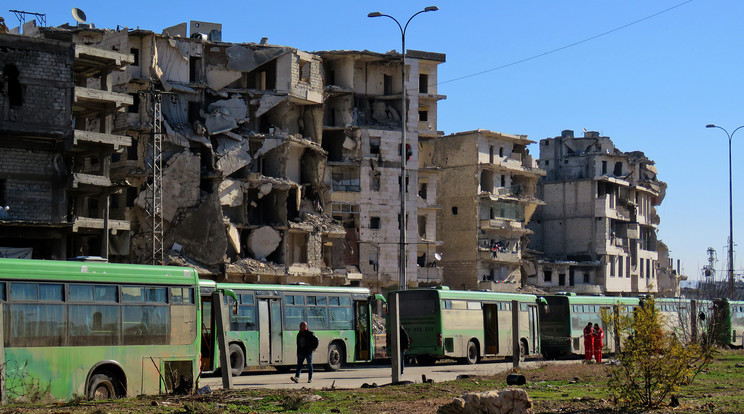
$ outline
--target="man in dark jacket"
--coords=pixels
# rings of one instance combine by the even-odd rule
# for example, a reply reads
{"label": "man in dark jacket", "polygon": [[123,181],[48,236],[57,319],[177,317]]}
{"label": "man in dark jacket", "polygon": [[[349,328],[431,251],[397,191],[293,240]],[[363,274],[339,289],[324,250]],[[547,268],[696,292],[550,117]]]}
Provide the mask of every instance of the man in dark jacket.
{"label": "man in dark jacket", "polygon": [[400,325],[399,337],[400,341],[401,362],[401,375],[403,374],[404,368],[405,358],[405,354],[409,347],[411,341],[406,331],[402,325]]}
{"label": "man in dark jacket", "polygon": [[304,321],[300,323],[298,334],[296,338],[297,360],[297,364],[296,375],[290,378],[293,382],[298,383],[302,368],[305,361],[307,361],[308,371],[308,383],[312,382],[313,369],[312,362],[312,353],[318,348],[319,341],[316,335],[311,331],[308,328],[307,322]]}

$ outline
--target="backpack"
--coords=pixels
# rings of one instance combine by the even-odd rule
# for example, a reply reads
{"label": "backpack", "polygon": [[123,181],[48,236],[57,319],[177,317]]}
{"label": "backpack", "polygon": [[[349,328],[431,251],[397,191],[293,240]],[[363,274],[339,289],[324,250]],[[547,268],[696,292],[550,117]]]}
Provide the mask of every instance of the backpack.
{"label": "backpack", "polygon": [[313,333],[311,335],[310,344],[310,348],[313,352],[314,351],[318,348],[319,344],[319,340],[317,336]]}

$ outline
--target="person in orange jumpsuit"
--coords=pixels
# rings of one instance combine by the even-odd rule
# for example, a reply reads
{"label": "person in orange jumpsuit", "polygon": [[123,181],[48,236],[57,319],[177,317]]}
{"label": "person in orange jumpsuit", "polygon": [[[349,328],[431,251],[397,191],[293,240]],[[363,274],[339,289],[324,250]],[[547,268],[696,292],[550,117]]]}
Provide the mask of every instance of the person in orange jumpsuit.
{"label": "person in orange jumpsuit", "polygon": [[593,333],[593,345],[595,358],[597,363],[602,363],[602,353],[604,333],[603,329],[597,324],[594,324]]}
{"label": "person in orange jumpsuit", "polygon": [[585,361],[591,361],[593,352],[593,331],[592,324],[593,323],[589,322],[583,331],[584,338],[585,354]]}

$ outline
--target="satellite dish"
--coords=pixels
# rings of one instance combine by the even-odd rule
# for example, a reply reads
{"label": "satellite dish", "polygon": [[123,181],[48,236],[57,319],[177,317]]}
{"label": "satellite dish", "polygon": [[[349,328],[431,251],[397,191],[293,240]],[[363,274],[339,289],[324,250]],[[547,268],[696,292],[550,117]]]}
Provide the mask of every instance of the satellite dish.
{"label": "satellite dish", "polygon": [[440,261],[442,258],[441,254],[437,253],[435,253],[434,256],[437,261]]}
{"label": "satellite dish", "polygon": [[79,23],[85,23],[86,21],[86,16],[84,12],[81,9],[77,8],[72,8],[71,12],[74,19]]}

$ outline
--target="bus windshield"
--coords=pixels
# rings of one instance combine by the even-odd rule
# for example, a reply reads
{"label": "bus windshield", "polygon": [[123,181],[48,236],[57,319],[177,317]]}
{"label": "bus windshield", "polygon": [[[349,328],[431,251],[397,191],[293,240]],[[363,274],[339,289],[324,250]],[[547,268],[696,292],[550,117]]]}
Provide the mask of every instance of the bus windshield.
{"label": "bus windshield", "polygon": [[419,291],[409,291],[405,292],[401,292],[399,305],[400,309],[400,315],[407,317],[428,316],[433,315],[438,311],[437,302],[437,292]]}

